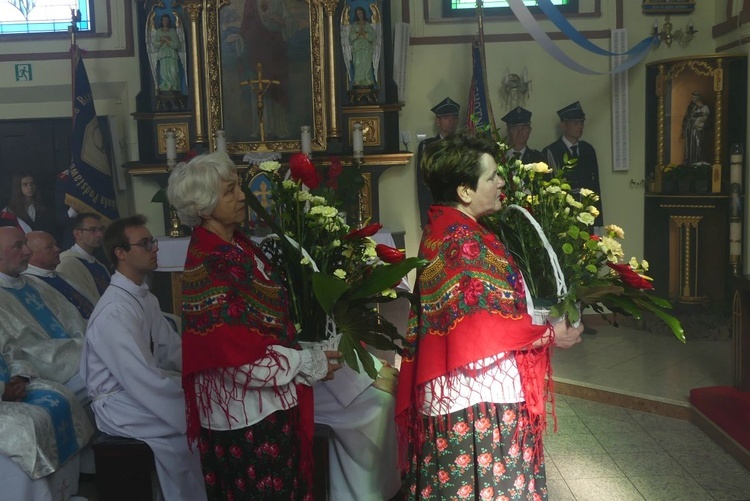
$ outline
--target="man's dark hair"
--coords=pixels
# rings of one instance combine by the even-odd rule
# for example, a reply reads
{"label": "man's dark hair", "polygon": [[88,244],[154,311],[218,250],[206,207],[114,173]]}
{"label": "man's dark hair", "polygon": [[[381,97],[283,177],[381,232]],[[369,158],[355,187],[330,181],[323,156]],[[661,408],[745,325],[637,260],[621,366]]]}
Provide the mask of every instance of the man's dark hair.
{"label": "man's dark hair", "polygon": [[72,221],[72,226],[74,230],[81,230],[84,226],[84,220],[88,218],[92,218],[98,220],[96,221],[101,221],[102,218],[99,214],[90,212],[83,212],[85,213],[80,213],[75,216]]}
{"label": "man's dark hair", "polygon": [[115,249],[119,247],[127,251],[131,246],[125,233],[125,228],[145,226],[147,222],[147,218],[139,213],[135,215],[119,219],[111,223],[105,232],[103,240],[103,245],[108,258],[116,269],[119,260],[115,254]]}

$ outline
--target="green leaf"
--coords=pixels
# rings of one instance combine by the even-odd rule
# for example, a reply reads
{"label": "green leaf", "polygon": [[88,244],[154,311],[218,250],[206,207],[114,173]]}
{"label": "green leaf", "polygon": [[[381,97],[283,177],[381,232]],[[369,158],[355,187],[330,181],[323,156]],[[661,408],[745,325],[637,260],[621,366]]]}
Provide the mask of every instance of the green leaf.
{"label": "green leaf", "polygon": [[568,228],[567,232],[570,237],[574,239],[578,237],[579,236],[580,230],[577,226],[573,225],[572,225]]}
{"label": "green leaf", "polygon": [[678,319],[650,303],[643,301],[638,301],[638,305],[645,309],[648,309],[656,315],[669,326],[673,333],[681,342],[686,343],[686,340],[682,326]]}
{"label": "green leaf", "polygon": [[349,285],[345,281],[333,276],[318,272],[315,272],[312,276],[312,281],[313,291],[316,298],[325,312],[330,315],[332,312],[335,304],[344,293],[349,289]]}
{"label": "green leaf", "polygon": [[565,254],[568,255],[572,254],[574,250],[574,247],[569,243],[565,243],[564,245],[563,243],[562,249]]}
{"label": "green leaf", "polygon": [[381,292],[386,289],[394,287],[399,281],[413,269],[422,266],[426,265],[427,261],[414,257],[410,257],[399,263],[395,264],[374,267],[370,275],[364,279],[358,287],[350,290],[350,294],[347,294],[348,298],[355,299],[369,297]]}
{"label": "green leaf", "polygon": [[152,203],[158,203],[169,204],[169,201],[167,195],[166,189],[162,188],[161,187],[154,195],[151,200]]}

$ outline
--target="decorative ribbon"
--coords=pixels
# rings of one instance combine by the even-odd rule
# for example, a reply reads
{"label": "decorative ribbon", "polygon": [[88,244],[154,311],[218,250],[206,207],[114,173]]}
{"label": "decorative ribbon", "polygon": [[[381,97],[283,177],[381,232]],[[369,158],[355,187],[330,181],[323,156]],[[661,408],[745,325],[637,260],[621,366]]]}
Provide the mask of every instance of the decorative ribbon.
{"label": "decorative ribbon", "polygon": [[583,74],[596,75],[616,73],[625,71],[637,64],[647,55],[653,43],[653,37],[649,37],[640,42],[626,53],[613,53],[600,48],[589,41],[568,22],[551,3],[549,0],[538,0],[538,5],[548,17],[567,37],[580,46],[596,54],[608,56],[630,55],[623,63],[608,71],[601,72],[590,69],[578,63],[560,49],[551,39],[542,28],[525,5],[522,0],[508,0],[509,6],[524,28],[543,49],[560,63],[573,70]]}

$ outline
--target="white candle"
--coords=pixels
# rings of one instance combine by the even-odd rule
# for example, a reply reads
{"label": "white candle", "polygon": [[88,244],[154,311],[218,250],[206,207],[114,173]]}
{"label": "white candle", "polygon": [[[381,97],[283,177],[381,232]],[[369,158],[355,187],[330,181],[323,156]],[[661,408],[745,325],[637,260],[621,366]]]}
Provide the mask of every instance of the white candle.
{"label": "white candle", "polygon": [[311,126],[307,125],[301,127],[301,147],[302,153],[306,154],[306,155],[310,156],[312,152],[311,139]]}
{"label": "white candle", "polygon": [[742,222],[730,222],[730,246],[729,253],[734,256],[741,255],[742,241],[741,242],[742,228]]}
{"label": "white candle", "polygon": [[215,145],[216,151],[225,153],[227,152],[226,145],[226,135],[224,130],[215,130]]}
{"label": "white candle", "polygon": [[730,164],[730,184],[741,184],[742,180],[742,168],[741,164],[735,163]]}
{"label": "white candle", "polygon": [[174,130],[168,130],[164,133],[165,137],[167,164],[171,167],[176,164],[177,154],[176,135]]}
{"label": "white candle", "polygon": [[353,154],[354,158],[362,159],[363,155],[363,138],[362,127],[361,123],[357,122],[353,126],[352,138]]}

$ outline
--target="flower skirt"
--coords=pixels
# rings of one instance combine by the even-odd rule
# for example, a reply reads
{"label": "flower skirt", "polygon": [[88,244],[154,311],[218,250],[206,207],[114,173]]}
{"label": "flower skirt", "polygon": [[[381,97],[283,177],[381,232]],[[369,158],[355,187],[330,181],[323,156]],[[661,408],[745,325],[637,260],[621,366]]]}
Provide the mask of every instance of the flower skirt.
{"label": "flower skirt", "polygon": [[201,429],[199,440],[200,460],[209,501],[241,501],[272,500],[313,501],[312,488],[300,474],[300,444],[293,425],[299,421],[291,414],[298,412],[298,406],[288,410],[276,412],[250,427],[236,430],[224,431]]}
{"label": "flower skirt", "polygon": [[408,499],[433,500],[547,500],[547,491],[544,464],[541,454],[535,466],[536,439],[530,432],[528,414],[516,404],[480,403],[466,409],[442,416],[424,417],[425,435],[422,450],[412,456],[406,483]]}

